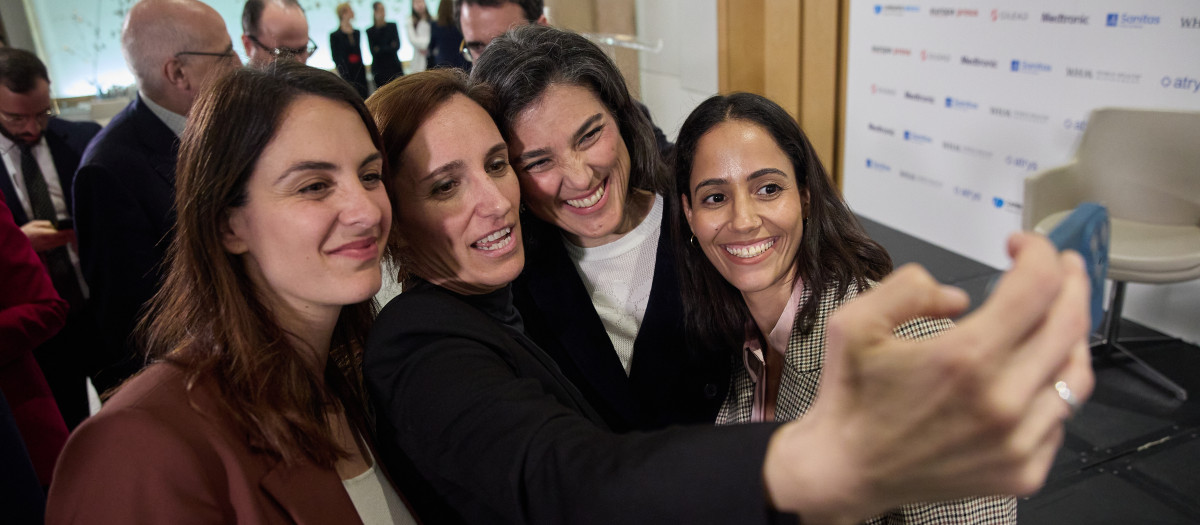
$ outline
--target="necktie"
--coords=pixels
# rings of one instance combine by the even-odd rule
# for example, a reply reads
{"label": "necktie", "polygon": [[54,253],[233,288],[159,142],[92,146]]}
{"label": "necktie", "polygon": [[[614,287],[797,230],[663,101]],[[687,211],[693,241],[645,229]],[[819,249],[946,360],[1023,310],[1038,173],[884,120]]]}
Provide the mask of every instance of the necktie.
{"label": "necktie", "polygon": [[[38,163],[32,152],[32,144],[18,144],[21,154],[21,169],[34,220],[48,220],[57,226],[58,222],[57,213],[50,196],[49,190]],[[57,291],[74,308],[82,306],[84,297],[66,245],[39,254],[45,264]]]}

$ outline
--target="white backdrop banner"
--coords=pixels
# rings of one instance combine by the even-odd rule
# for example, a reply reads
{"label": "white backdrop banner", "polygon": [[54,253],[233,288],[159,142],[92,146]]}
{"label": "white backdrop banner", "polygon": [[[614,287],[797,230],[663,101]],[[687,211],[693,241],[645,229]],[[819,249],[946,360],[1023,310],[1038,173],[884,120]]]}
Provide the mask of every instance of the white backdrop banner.
{"label": "white backdrop banner", "polygon": [[1200,3],[1194,0],[1018,1],[983,3],[967,1],[887,3],[851,0],[847,80],[844,192],[853,209],[863,215],[992,266],[1007,268],[1002,239],[1020,228],[1024,176],[1070,161],[1092,109],[1112,106],[1200,110]]}

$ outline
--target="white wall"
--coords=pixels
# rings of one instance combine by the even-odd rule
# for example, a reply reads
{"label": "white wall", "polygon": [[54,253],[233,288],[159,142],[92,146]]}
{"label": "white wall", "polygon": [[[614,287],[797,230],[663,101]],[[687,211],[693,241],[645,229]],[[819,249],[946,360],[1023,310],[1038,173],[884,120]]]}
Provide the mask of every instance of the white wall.
{"label": "white wall", "polygon": [[636,16],[639,39],[650,42],[662,39],[663,47],[660,53],[640,52],[641,99],[650,109],[654,121],[673,142],[680,126],[689,113],[702,101],[718,91],[717,20],[717,0],[636,0]]}

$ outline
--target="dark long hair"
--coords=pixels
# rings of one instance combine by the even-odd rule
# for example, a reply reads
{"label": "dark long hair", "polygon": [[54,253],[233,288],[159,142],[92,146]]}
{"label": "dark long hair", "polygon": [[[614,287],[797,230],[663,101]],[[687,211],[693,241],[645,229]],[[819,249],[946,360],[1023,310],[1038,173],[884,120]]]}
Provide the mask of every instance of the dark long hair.
{"label": "dark long hair", "polygon": [[[600,48],[585,38],[573,32],[535,24],[529,24],[514,29],[492,41],[471,69],[471,82],[489,84],[494,94],[493,104],[487,108],[506,140],[511,142],[512,126],[516,117],[525,109],[537,101],[551,84],[572,84],[590,89],[616,120],[630,156],[629,186],[665,195],[670,192],[670,183],[660,159],[651,123],[629,93],[624,78],[615,64]],[[626,191],[627,201],[635,192]]]}
{"label": "dark long hair", "polygon": [[343,308],[334,330],[324,380],[305,363],[302,353],[288,337],[245,269],[243,257],[225,251],[222,232],[232,210],[246,203],[246,185],[263,150],[275,135],[289,106],[301,96],[312,95],[343,103],[357,111],[378,149],[382,145],[373,121],[355,90],[336,75],[289,61],[279,61],[264,70],[242,68],[214,81],[204,90],[191,110],[179,154],[176,182],[177,220],[174,239],[168,250],[166,279],[139,328],[150,357],[176,363],[186,370],[189,391],[200,380],[214,382],[219,403],[255,450],[290,463],[305,459],[328,469],[343,455],[325,421],[327,405],[340,403],[350,418],[365,413],[360,376],[360,354],[376,308],[373,299]]}
{"label": "dark long hair", "polygon": [[[748,93],[736,93],[726,96],[714,96],[700,104],[688,117],[682,126],[674,149],[675,198],[691,199],[690,180],[698,141],[719,123],[734,120],[746,121],[765,129],[790,160],[797,180],[797,189],[809,191],[807,223],[792,267],[811,293],[798,310],[797,323],[805,333],[813,327],[821,297],[834,286],[838,297],[844,297],[851,285],[862,291],[868,279],[878,280],[891,271],[892,263],[887,251],[868,237],[831,182],[807,138],[795,121],[780,106],[761,96]],[[706,341],[721,341],[731,345],[741,345],[745,325],[753,321],[740,292],[725,280],[698,246],[688,240],[693,235],[681,210],[672,219],[677,232],[675,246],[681,265],[681,275],[687,323],[690,334]]]}
{"label": "dark long hair", "polygon": [[384,184],[393,208],[393,222],[388,243],[388,254],[399,270],[398,281],[403,282],[408,278],[406,255],[403,248],[403,230],[397,222],[401,214],[397,208],[398,199],[396,178],[402,166],[402,155],[420,127],[432,112],[456,94],[464,95],[484,107],[489,104],[489,92],[486,86],[469,86],[466,74],[457,68],[444,68],[423,71],[399,77],[380,88],[366,101],[366,106],[374,117],[386,148],[384,150],[386,165],[391,167],[385,171]]}

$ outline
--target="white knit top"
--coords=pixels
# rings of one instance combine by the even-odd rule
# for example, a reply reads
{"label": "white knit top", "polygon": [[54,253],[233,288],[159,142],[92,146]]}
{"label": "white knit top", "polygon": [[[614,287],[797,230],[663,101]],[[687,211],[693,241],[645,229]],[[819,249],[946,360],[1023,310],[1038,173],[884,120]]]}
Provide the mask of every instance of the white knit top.
{"label": "white knit top", "polygon": [[663,211],[662,197],[656,195],[651,211],[638,226],[617,240],[604,245],[589,248],[579,247],[563,238],[566,249],[581,278],[627,375],[631,372],[633,348],[648,302],[652,286]]}

